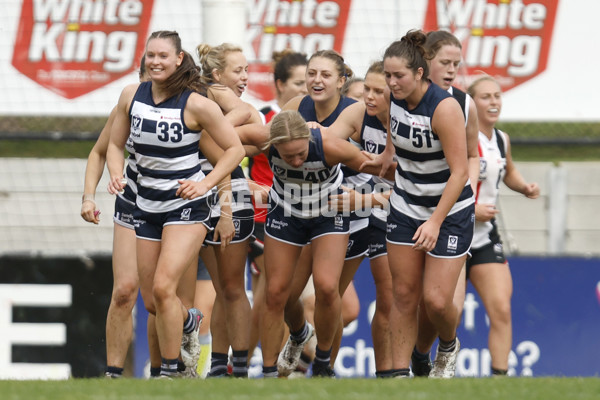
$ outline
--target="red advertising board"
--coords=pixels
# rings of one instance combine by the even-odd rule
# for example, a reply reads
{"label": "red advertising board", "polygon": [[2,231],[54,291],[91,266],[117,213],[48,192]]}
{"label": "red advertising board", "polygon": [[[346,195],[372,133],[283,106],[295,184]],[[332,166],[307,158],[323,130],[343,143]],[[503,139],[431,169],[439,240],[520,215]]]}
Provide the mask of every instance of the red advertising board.
{"label": "red advertising board", "polygon": [[424,25],[424,31],[443,29],[450,31],[462,42],[463,50],[465,84],[471,81],[472,77],[484,73],[495,77],[505,92],[541,74],[547,66],[558,4],[558,0],[429,0]]}
{"label": "red advertising board", "polygon": [[343,0],[327,1],[323,0],[250,0],[247,33],[252,46],[247,55],[249,62],[249,91],[252,96],[261,100],[267,101],[275,98],[272,68],[272,57],[273,51],[280,51],[288,48],[310,55],[318,50],[327,49],[333,49],[341,53],[346,29],[351,0]]}
{"label": "red advertising board", "polygon": [[17,70],[42,86],[68,99],[72,99],[93,91],[128,74],[136,69],[143,53],[152,12],[153,0],[117,0],[91,1],[23,0],[12,60],[12,64]]}

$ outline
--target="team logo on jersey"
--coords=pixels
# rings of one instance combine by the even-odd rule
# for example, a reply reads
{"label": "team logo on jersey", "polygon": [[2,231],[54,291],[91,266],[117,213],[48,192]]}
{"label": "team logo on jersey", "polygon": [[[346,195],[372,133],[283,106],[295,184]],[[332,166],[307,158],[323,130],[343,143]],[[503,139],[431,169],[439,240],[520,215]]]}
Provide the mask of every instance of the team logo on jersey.
{"label": "team logo on jersey", "polygon": [[482,71],[492,76],[496,77],[504,92],[539,75],[546,69],[558,3],[558,0],[523,0],[519,1],[493,0],[466,1],[462,0],[428,0],[428,3],[423,30],[428,31],[441,29],[451,31],[462,43],[466,80],[462,83],[465,87]]}
{"label": "team logo on jersey", "polygon": [[51,1],[23,0],[17,35],[11,64],[19,71],[40,85],[67,99],[72,99],[93,91],[127,75],[136,70],[140,58],[143,54],[153,7],[153,0],[72,1]]}
{"label": "team logo on jersey", "polygon": [[131,118],[131,136],[140,138],[141,134],[142,118],[138,115],[133,115]]}
{"label": "team logo on jersey", "polygon": [[366,150],[371,153],[375,153],[377,149],[377,144],[372,140],[368,140],[366,143]]}
{"label": "team logo on jersey", "polygon": [[479,162],[480,166],[479,181],[482,181],[486,179],[487,175],[487,162],[485,159],[481,158],[480,158]]}
{"label": "team logo on jersey", "polygon": [[190,208],[185,208],[184,210],[183,208],[180,218],[180,220],[189,221],[190,219],[192,209]]}
{"label": "team logo on jersey", "polygon": [[274,173],[278,176],[284,176],[286,172],[286,169],[282,167],[275,165],[273,168]]}
{"label": "team logo on jersey", "polygon": [[246,38],[250,46],[244,48],[244,52],[249,62],[249,80],[254,83],[248,87],[250,95],[264,101],[269,101],[275,97],[273,81],[272,56],[274,51],[280,51],[288,49],[310,55],[319,50],[334,49],[341,54],[343,46],[351,1],[343,0],[253,0],[248,2],[247,10],[248,22],[246,33]]}
{"label": "team logo on jersey", "polygon": [[390,121],[390,128],[392,133],[396,133],[399,123],[395,115],[392,115]]}
{"label": "team logo on jersey", "polygon": [[458,237],[453,235],[449,235],[448,240],[447,249],[450,250],[457,250],[458,242]]}
{"label": "team logo on jersey", "polygon": [[232,220],[233,224],[235,233],[235,235],[239,235],[240,233],[240,231],[241,223],[239,219],[234,219]]}

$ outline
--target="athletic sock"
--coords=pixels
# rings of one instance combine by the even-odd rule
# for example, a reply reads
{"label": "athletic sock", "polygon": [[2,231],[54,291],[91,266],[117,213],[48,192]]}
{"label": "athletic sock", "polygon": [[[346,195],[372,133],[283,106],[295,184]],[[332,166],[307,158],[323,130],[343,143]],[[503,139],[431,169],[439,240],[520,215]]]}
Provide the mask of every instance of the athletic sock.
{"label": "athletic sock", "polygon": [[212,376],[221,376],[227,374],[227,370],[228,356],[226,353],[222,353],[212,352],[211,355],[211,366],[209,374]]}
{"label": "athletic sock", "polygon": [[179,360],[177,358],[173,359],[169,359],[161,358],[161,370],[160,375],[163,376],[174,376],[177,374],[178,370],[178,362]]}
{"label": "athletic sock", "polygon": [[506,376],[508,371],[503,369],[499,369],[492,367],[491,369],[492,375],[497,376]]}
{"label": "athletic sock", "polygon": [[305,321],[302,328],[300,330],[292,332],[290,330],[290,335],[292,340],[298,343],[299,343],[305,340],[308,334],[308,326],[306,322],[307,321]]}
{"label": "athletic sock", "polygon": [[277,366],[263,366],[263,377],[266,378],[277,378],[278,376]]}
{"label": "athletic sock", "polygon": [[248,350],[233,350],[232,355],[233,373],[234,377],[248,377]]}
{"label": "athletic sock", "polygon": [[455,350],[456,346],[456,336],[455,338],[448,342],[443,341],[440,337],[439,341],[439,345],[438,350],[442,352],[452,352]]}
{"label": "athletic sock", "polygon": [[389,378],[394,377],[394,372],[397,371],[393,369],[390,369],[386,370],[376,371],[375,376],[376,374],[376,378]]}
{"label": "athletic sock", "polygon": [[332,349],[327,350],[325,351],[321,350],[317,345],[316,350],[315,357],[313,361],[314,364],[327,365],[329,366]]}
{"label": "athletic sock", "polygon": [[400,369],[394,369],[392,373],[392,377],[409,376],[410,376],[410,369],[408,368],[404,368]]}
{"label": "athletic sock", "polygon": [[150,370],[150,377],[156,377],[160,376],[161,369],[160,365],[159,367],[152,367],[151,365]]}
{"label": "athletic sock", "polygon": [[105,373],[115,376],[122,376],[123,372],[124,369],[122,368],[111,366],[107,366]]}
{"label": "athletic sock", "polygon": [[185,321],[184,322],[183,329],[183,333],[188,334],[192,333],[195,329],[196,328],[197,320],[196,315],[191,312],[191,310],[188,310],[188,315]]}
{"label": "athletic sock", "polygon": [[426,361],[430,361],[430,352],[422,353],[417,350],[416,346],[413,348],[412,357],[418,361],[422,361],[422,362]]}

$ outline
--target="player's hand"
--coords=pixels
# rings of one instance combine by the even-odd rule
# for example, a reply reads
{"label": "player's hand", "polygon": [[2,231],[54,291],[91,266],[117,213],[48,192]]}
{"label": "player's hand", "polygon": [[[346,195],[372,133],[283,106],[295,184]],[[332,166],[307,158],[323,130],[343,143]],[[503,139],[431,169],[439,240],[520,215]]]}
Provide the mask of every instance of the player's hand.
{"label": "player's hand", "polygon": [[499,213],[499,209],[498,211],[493,204],[481,204],[477,203],[475,206],[475,216],[477,221],[486,222],[491,220],[495,215]]}
{"label": "player's hand", "polygon": [[97,208],[95,201],[91,199],[84,199],[82,203],[81,210],[81,216],[85,221],[96,224],[100,222],[99,216],[101,212]]}
{"label": "player's hand", "polygon": [[537,183],[530,183],[528,184],[527,184],[524,191],[523,192],[524,195],[529,198],[534,199],[538,197],[540,193],[540,189]]}
{"label": "player's hand", "polygon": [[180,185],[176,192],[176,196],[180,197],[187,200],[191,200],[195,198],[200,197],[207,193],[211,189],[206,187],[206,186],[202,181],[198,182],[189,180],[177,180]]}
{"label": "player's hand", "polygon": [[428,252],[434,249],[436,245],[439,234],[440,226],[429,219],[418,228],[414,235],[412,239],[416,243],[411,247],[415,250],[419,251]]}
{"label": "player's hand", "polygon": [[214,231],[214,240],[217,241],[220,239],[221,243],[221,248],[222,250],[228,246],[233,239],[235,235],[235,227],[233,222],[231,213],[221,210],[221,215],[218,221]]}
{"label": "player's hand", "polygon": [[109,193],[115,195],[119,193],[123,193],[125,187],[127,183],[127,180],[121,175],[119,176],[115,176],[110,178],[107,189]]}

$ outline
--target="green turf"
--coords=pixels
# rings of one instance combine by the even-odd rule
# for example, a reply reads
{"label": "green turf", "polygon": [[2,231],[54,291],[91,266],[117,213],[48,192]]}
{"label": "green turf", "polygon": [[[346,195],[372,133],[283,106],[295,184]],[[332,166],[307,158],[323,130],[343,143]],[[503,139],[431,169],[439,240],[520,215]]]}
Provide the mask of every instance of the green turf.
{"label": "green turf", "polygon": [[108,399],[171,400],[194,399],[266,399],[306,400],[329,399],[335,400],[400,399],[438,400],[445,399],[498,399],[507,400],[596,399],[600,398],[600,378],[510,378],[500,379],[478,378],[463,378],[451,380],[433,380],[417,379],[397,380],[363,379],[317,380],[265,380],[261,379],[241,380],[226,379],[214,380],[177,380],[173,381],[128,379],[116,380],[94,379],[74,379],[66,381],[0,381],[0,397],[4,400],[36,399],[45,400],[104,400]]}

